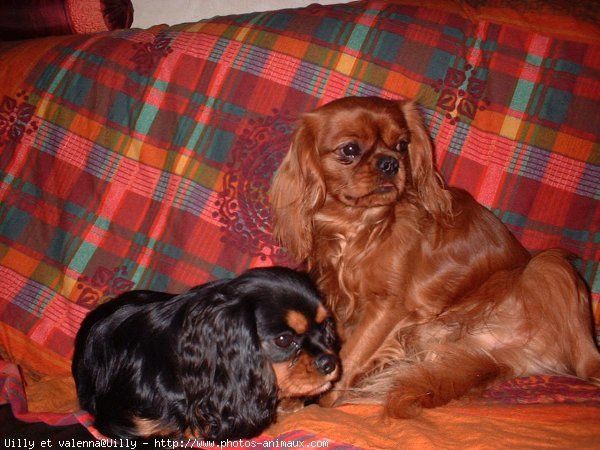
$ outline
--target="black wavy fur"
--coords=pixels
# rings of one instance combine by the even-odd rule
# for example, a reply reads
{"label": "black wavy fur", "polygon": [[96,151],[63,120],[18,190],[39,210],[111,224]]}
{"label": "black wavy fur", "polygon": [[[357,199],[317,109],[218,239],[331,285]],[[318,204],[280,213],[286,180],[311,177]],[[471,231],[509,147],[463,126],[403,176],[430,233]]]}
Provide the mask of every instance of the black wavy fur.
{"label": "black wavy fur", "polygon": [[[96,428],[107,437],[137,438],[192,435],[215,441],[254,437],[275,420],[277,405],[278,389],[271,363],[293,358],[272,343],[285,326],[285,314],[289,309],[300,310],[313,315],[320,303],[318,294],[306,275],[289,269],[276,267],[264,269],[253,269],[234,279],[211,282],[179,295],[149,291],[132,291],[98,307],[85,318],[76,339],[72,370],[81,407],[94,414]],[[331,352],[336,342],[329,322],[316,339],[311,338],[314,356]]]}

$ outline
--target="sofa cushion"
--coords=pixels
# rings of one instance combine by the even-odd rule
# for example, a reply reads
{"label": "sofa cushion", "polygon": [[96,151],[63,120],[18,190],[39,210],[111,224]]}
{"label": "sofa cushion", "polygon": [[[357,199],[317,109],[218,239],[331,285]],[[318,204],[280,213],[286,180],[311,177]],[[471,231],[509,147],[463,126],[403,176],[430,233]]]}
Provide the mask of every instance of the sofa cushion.
{"label": "sofa cushion", "polygon": [[13,40],[56,35],[97,32],[130,27],[133,19],[133,7],[130,0],[2,0],[2,14],[0,14],[0,40]]}

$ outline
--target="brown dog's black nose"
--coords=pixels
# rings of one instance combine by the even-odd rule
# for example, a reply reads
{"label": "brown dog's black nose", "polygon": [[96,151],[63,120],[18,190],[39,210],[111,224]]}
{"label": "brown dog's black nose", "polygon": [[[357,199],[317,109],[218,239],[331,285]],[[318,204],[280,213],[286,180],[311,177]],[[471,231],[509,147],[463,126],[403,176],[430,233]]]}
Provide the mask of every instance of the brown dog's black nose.
{"label": "brown dog's black nose", "polygon": [[388,176],[392,176],[396,175],[399,169],[399,164],[397,160],[393,157],[384,155],[379,158],[377,162],[377,168],[382,175]]}
{"label": "brown dog's black nose", "polygon": [[318,358],[314,362],[315,366],[322,374],[327,375],[331,373],[336,369],[338,361],[337,356],[329,354],[324,354]]}

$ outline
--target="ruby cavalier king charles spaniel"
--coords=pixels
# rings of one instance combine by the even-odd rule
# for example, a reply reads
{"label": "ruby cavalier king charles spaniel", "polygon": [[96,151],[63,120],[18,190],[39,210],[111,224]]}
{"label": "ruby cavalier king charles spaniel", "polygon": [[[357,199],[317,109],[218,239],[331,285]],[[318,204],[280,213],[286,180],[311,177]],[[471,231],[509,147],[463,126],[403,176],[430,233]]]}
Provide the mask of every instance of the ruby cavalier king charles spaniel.
{"label": "ruby cavalier king charles spaniel", "polygon": [[573,375],[600,384],[600,354],[594,342],[589,295],[584,283],[561,250],[547,250],[532,257],[495,215],[475,201],[466,191],[446,186],[434,166],[432,145],[414,103],[373,98],[350,97],[336,100],[302,116],[289,151],[276,174],[271,191],[275,238],[312,272],[335,317],[341,339],[342,377],[331,392],[320,400],[325,405],[365,402],[385,404],[385,412],[391,417],[409,417],[426,408],[438,406],[507,378],[539,374]]}

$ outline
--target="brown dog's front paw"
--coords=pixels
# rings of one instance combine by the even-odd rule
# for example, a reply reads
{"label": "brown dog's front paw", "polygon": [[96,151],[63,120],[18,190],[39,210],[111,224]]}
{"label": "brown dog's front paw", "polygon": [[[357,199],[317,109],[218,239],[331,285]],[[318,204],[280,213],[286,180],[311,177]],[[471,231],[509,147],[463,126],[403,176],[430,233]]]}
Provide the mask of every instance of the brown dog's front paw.
{"label": "brown dog's front paw", "polygon": [[336,406],[342,398],[342,395],[340,391],[333,390],[320,397],[318,404],[323,407],[328,407],[328,408]]}
{"label": "brown dog's front paw", "polygon": [[278,413],[283,414],[287,414],[296,412],[302,409],[305,405],[305,400],[298,398],[284,398],[279,401],[278,406]]}

